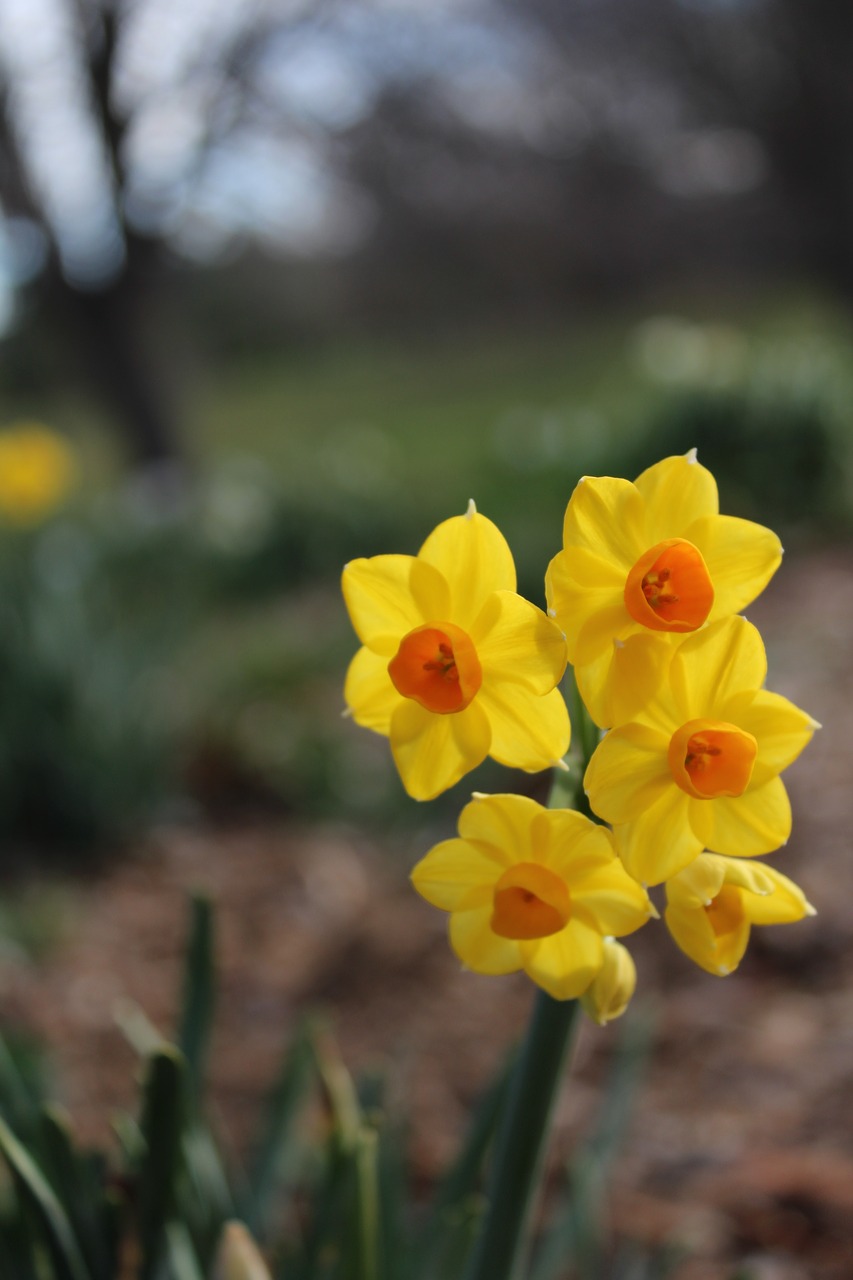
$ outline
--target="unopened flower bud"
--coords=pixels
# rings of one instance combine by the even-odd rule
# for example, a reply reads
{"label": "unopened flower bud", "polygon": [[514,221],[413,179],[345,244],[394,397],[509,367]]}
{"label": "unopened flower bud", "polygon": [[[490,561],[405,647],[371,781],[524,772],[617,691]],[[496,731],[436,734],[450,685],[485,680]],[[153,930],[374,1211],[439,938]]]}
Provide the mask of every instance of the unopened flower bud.
{"label": "unopened flower bud", "polygon": [[604,943],[604,962],[598,974],[581,998],[582,1007],[589,1017],[601,1025],[621,1016],[625,1011],[634,992],[637,978],[635,965],[629,952],[623,945],[611,938],[605,938]]}

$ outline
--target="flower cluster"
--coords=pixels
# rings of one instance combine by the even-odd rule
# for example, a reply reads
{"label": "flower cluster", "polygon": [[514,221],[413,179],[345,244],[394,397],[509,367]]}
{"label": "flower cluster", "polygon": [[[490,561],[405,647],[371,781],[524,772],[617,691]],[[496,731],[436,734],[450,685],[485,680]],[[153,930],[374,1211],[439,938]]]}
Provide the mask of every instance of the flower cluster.
{"label": "flower cluster", "polygon": [[387,736],[403,785],[417,800],[435,797],[488,757],[532,773],[560,763],[569,745],[569,719],[558,685],[568,661],[590,720],[603,732],[583,775],[592,819],[568,808],[544,808],[522,795],[476,795],[460,814],[457,837],[436,845],[414,868],[413,883],[423,898],[449,913],[450,944],[466,966],[482,974],[523,971],[555,1000],[580,998],[588,1014],[601,1023],[624,1012],[637,977],[623,938],[657,914],[646,890],[664,884],[666,926],[679,947],[710,974],[732,973],[744,954],[752,925],[792,922],[814,913],[799,888],[776,870],[749,860],[780,848],[791,833],[791,809],[781,775],[819,726],[787,699],[766,689],[767,658],[758,630],[739,614],[768,583],[782,559],[778,537],[755,523],[719,514],[716,483],[692,453],[650,466],[634,483],[609,477],[583,478],[570,498],[564,519],[563,544],[546,574],[547,615],[518,595],[512,555],[497,528],[474,509],[437,527],[416,556],[387,555],[350,562],[342,575],[345,600],[362,645],[348,671],[344,696],[357,723]]}

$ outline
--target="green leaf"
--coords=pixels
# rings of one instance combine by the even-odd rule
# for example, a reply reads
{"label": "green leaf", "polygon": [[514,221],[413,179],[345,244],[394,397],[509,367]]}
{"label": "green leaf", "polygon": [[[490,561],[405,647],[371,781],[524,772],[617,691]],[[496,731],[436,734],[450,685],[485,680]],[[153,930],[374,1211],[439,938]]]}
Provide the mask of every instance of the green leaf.
{"label": "green leaf", "polygon": [[379,1280],[381,1263],[380,1256],[380,1242],[381,1238],[378,1166],[378,1136],[375,1130],[363,1125],[357,1136],[353,1152],[353,1159],[355,1171],[355,1221],[354,1280]]}
{"label": "green leaf", "polygon": [[29,1137],[38,1125],[38,1110],[41,1101],[37,1089],[31,1080],[25,1077],[5,1040],[0,1036],[0,1112],[17,1133]]}
{"label": "green leaf", "polygon": [[142,1257],[139,1280],[154,1280],[159,1262],[164,1253],[166,1224],[173,1216],[177,1198],[177,1185],[182,1163],[182,1150],[186,1112],[186,1064],[180,1052],[172,1046],[164,1045],[150,1059],[144,1089],[142,1118],[140,1127],[146,1150],[139,1171],[138,1201],[139,1205],[139,1228]]}
{"label": "green leaf", "polygon": [[66,1212],[88,1267],[96,1280],[111,1280],[112,1264],[104,1187],[92,1161],[81,1156],[74,1148],[67,1120],[56,1108],[48,1107],[43,1110],[41,1132],[45,1170]]}
{"label": "green leaf", "polygon": [[209,900],[201,895],[192,898],[190,934],[186,957],[182,1014],[178,1042],[187,1063],[192,1106],[197,1108],[203,1095],[204,1074],[215,1002],[215,980],[213,946],[213,909]]}
{"label": "green leaf", "polygon": [[165,1227],[165,1247],[166,1269],[169,1280],[205,1280],[194,1250],[190,1235],[185,1225],[178,1221],[170,1221]]}
{"label": "green leaf", "polygon": [[121,998],[115,1005],[114,1020],[133,1050],[141,1057],[147,1057],[158,1050],[164,1042],[163,1034],[156,1028],[139,1005],[130,998]]}
{"label": "green leaf", "polygon": [[310,1089],[315,1061],[311,1024],[305,1023],[297,1030],[295,1038],[284,1058],[277,1082],[268,1102],[260,1139],[249,1170],[245,1192],[240,1198],[240,1216],[254,1237],[264,1240],[271,1226],[272,1209],[296,1163],[297,1145],[294,1136],[296,1117]]}
{"label": "green leaf", "polygon": [[183,1138],[183,1156],[187,1177],[182,1200],[183,1216],[191,1232],[202,1267],[206,1269],[212,1257],[224,1221],[234,1216],[234,1205],[226,1173],[212,1134],[204,1124],[196,1123],[190,1125]]}
{"label": "green leaf", "polygon": [[652,1038],[653,1018],[633,1010],[624,1021],[607,1085],[599,1105],[597,1126],[569,1165],[566,1207],[540,1246],[532,1273],[532,1280],[560,1280],[569,1262],[574,1262],[580,1280],[598,1280],[603,1268],[604,1234],[604,1203],[607,1175],[629,1124],[638,1087],[646,1068]]}
{"label": "green leaf", "polygon": [[5,1158],[22,1199],[29,1203],[41,1225],[54,1268],[58,1280],[93,1280],[81,1253],[68,1219],[58,1199],[39,1168],[6,1124],[0,1118],[0,1151]]}
{"label": "green leaf", "polygon": [[511,1073],[517,1055],[513,1051],[507,1057],[475,1109],[464,1141],[454,1161],[436,1187],[430,1211],[419,1236],[413,1275],[418,1280],[433,1276],[443,1280],[449,1261],[449,1254],[458,1252],[457,1237],[464,1242],[469,1238],[472,1222],[476,1222],[483,1211],[484,1199],[478,1192],[485,1158],[493,1138],[507,1092]]}
{"label": "green leaf", "polygon": [[317,1070],[331,1107],[335,1135],[342,1151],[353,1151],[357,1143],[362,1125],[361,1110],[354,1082],[342,1059],[335,1043],[327,1028],[315,1024],[310,1035],[310,1042]]}

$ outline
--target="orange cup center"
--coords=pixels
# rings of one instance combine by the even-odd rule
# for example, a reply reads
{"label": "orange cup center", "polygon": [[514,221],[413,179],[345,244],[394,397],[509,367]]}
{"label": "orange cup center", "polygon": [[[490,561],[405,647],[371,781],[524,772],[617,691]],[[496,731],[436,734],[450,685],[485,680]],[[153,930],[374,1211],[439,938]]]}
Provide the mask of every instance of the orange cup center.
{"label": "orange cup center", "polygon": [[491,924],[492,931],[501,937],[517,940],[532,940],[550,936],[561,931],[571,918],[571,897],[565,882],[553,872],[539,864],[526,862],[517,864],[504,873],[495,886]]}
{"label": "orange cup center", "polygon": [[625,605],[632,618],[649,629],[679,633],[697,630],[706,620],[714,602],[714,589],[707,567],[700,551],[689,541],[676,538],[658,543],[642,555],[629,572],[624,591]]}
{"label": "orange cup center", "polygon": [[394,657],[388,665],[388,672],[395,687],[401,695],[415,700],[428,710],[440,714],[459,712],[469,705],[482,684],[482,670],[472,639],[460,628],[446,621],[415,628],[404,636]]}
{"label": "orange cup center", "polygon": [[732,885],[723,885],[720,891],[704,910],[716,938],[735,932],[744,921],[745,915],[741,893],[738,888]]}
{"label": "orange cup center", "polygon": [[741,796],[749,784],[757,752],[757,743],[753,735],[727,722],[696,719],[683,724],[673,735],[668,750],[668,763],[675,782],[692,797],[703,799]]}

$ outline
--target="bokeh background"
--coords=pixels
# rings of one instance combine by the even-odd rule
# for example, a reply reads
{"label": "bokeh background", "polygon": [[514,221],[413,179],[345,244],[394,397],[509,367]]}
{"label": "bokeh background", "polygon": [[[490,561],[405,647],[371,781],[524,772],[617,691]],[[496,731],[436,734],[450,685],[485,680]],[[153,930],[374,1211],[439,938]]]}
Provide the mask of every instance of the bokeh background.
{"label": "bokeh background", "polygon": [[[636,939],[642,1000],[655,1006],[655,1046],[608,1202],[614,1250],[683,1246],[683,1280],[840,1280],[853,1270],[853,975],[850,749],[853,485],[853,8],[842,0],[190,0],[0,0],[0,1019],[13,1055],[40,1063],[83,1137],[101,1139],[132,1086],[132,1059],[115,1018],[130,999],[167,1025],[173,1013],[187,889],[201,886],[219,903],[223,989],[212,1075],[223,1125],[237,1149],[297,1012],[327,1002],[351,1064],[385,1063],[411,1119],[413,1182],[423,1190],[452,1147],[464,1116],[530,1005],[525,982],[460,974],[434,917],[405,884],[413,860],[448,833],[470,788],[544,791],[546,783],[485,766],[444,799],[421,807],[404,796],[383,741],[341,720],[343,671],[355,645],[337,590],[341,565],[354,556],[416,549],[432,526],[474,500],[504,531],[516,555],[522,591],[539,604],[569,495],[582,473],[634,476],[657,458],[694,447],[719,480],[722,510],[773,525],[787,548],[782,570],[750,614],[766,634],[772,683],[826,725],[791,777],[796,833],[775,864],[802,882],[819,917],[757,938],[739,975],[720,983],[694,970],[657,927]],[[586,1032],[558,1128],[564,1149],[582,1132],[618,1032]]]}

